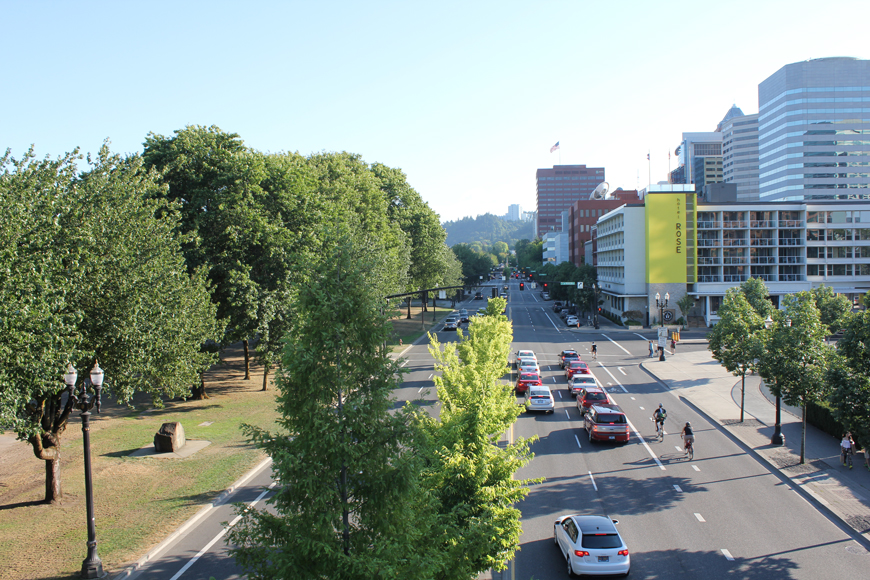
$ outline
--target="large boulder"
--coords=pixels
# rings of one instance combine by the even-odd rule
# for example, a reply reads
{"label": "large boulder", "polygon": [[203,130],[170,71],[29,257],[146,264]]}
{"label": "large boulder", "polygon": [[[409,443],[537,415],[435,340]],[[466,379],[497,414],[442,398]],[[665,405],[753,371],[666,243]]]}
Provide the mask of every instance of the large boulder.
{"label": "large boulder", "polygon": [[170,422],[163,424],[157,433],[154,438],[154,444],[155,448],[158,453],[175,452],[181,449],[186,444],[185,432],[180,422]]}

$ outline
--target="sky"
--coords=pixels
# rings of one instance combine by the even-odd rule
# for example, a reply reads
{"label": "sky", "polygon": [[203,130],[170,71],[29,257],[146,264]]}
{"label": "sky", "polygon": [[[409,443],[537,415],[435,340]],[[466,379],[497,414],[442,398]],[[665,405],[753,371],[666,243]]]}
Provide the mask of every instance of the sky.
{"label": "sky", "polygon": [[403,169],[409,182],[444,221],[486,213],[505,214],[510,203],[535,210],[535,169],[573,163],[603,168],[611,188],[635,189],[667,179],[682,132],[712,131],[734,103],[747,114],[758,112],[757,85],[784,65],[808,59],[835,56],[870,58],[870,42],[860,23],[870,22],[870,0],[836,0],[823,4],[801,0],[730,0],[726,2],[625,0],[595,1],[328,1],[90,1],[0,0],[4,23],[0,41],[3,58],[0,99],[0,149],[20,158],[32,144],[38,157],[58,157],[77,147],[94,154],[106,139],[115,153],[139,153],[149,132],[167,136],[189,125],[216,126],[239,135],[249,147],[264,152],[354,152],[366,161]]}

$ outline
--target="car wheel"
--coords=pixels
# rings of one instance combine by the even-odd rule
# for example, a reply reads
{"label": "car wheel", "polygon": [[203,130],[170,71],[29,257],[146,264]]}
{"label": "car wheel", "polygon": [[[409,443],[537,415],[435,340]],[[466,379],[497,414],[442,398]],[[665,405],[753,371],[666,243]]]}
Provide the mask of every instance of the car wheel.
{"label": "car wheel", "polygon": [[594,443],[595,441],[593,438],[591,429],[588,432],[588,438],[590,443]]}
{"label": "car wheel", "polygon": [[557,547],[559,545],[555,526],[554,527],[554,536],[553,534],[554,543]]}
{"label": "car wheel", "polygon": [[621,576],[624,578],[628,577],[630,573],[630,568],[629,570]]}
{"label": "car wheel", "polygon": [[567,574],[569,578],[571,578],[575,577],[569,554],[566,558],[567,564]]}

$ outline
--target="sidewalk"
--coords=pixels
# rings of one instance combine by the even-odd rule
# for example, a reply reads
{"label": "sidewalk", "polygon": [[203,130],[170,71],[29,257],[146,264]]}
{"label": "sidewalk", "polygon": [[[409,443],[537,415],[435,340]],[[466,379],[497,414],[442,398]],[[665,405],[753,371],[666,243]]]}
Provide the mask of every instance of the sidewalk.
{"label": "sidewalk", "polygon": [[806,464],[799,465],[801,429],[800,410],[782,406],[781,425],[785,446],[771,446],[770,440],[775,422],[775,406],[761,391],[766,391],[756,375],[747,376],[745,384],[744,422],[740,423],[741,380],[727,371],[706,351],[681,352],[662,361],[651,359],[641,363],[642,368],[666,385],[675,395],[689,403],[712,420],[720,424],[723,430],[744,444],[774,471],[779,473],[813,500],[820,511],[827,512],[863,537],[865,549],[870,547],[870,474],[864,466],[863,456],[858,454],[853,457],[855,467],[850,470],[841,464],[838,440],[808,424],[806,436]]}

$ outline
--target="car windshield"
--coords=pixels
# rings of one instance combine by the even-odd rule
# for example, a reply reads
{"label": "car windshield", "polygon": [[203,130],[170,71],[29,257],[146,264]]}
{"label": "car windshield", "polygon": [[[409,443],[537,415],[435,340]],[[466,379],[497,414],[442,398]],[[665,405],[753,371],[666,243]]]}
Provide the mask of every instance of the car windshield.
{"label": "car windshield", "polygon": [[603,413],[598,415],[597,423],[623,424],[628,423],[624,414],[605,414]]}
{"label": "car windshield", "polygon": [[582,547],[594,549],[604,549],[621,547],[622,543],[618,534],[582,534]]}
{"label": "car windshield", "polygon": [[598,392],[588,392],[585,397],[587,400],[594,401],[606,401],[607,397],[604,393]]}

